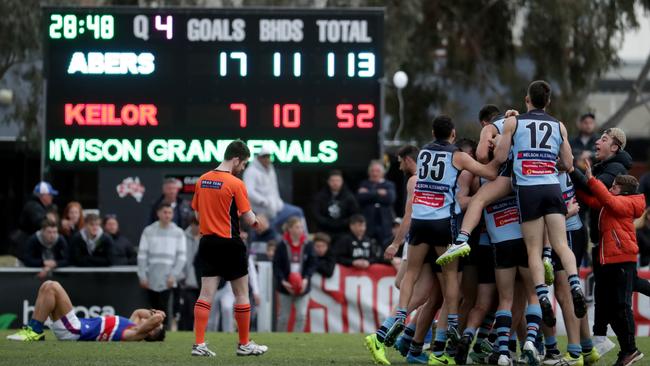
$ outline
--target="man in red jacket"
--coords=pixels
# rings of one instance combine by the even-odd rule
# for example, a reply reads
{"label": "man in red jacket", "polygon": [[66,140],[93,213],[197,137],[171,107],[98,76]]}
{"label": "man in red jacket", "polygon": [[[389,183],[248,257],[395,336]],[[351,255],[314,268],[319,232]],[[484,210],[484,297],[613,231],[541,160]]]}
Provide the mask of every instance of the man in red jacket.
{"label": "man in red jacket", "polygon": [[644,355],[636,348],[634,316],[632,309],[632,298],[633,286],[636,274],[636,266],[638,251],[637,241],[633,221],[644,213],[645,205],[645,198],[643,194],[637,194],[638,182],[635,177],[628,175],[620,175],[616,177],[611,188],[607,190],[606,186],[592,175],[591,168],[587,162],[586,174],[591,195],[579,190],[577,196],[594,210],[600,210],[598,226],[600,233],[599,253],[597,259],[601,265],[602,277],[595,285],[596,305],[601,307],[617,337],[621,348],[615,366],[625,366],[630,365],[641,359]]}

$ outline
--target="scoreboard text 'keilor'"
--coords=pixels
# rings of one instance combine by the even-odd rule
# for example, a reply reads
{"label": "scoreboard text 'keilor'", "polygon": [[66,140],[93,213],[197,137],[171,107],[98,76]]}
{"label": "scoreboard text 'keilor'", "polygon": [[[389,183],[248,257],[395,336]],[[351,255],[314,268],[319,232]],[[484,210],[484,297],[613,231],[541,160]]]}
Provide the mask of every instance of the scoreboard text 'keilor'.
{"label": "scoreboard text 'keilor'", "polygon": [[343,167],[363,167],[379,153],[381,78],[383,74],[383,11],[379,9],[344,10],[270,9],[107,8],[45,7],[43,13],[45,36],[44,58],[47,83],[46,157],[49,164],[58,166],[89,165],[167,165],[212,164],[223,158],[223,151],[228,142],[238,138],[245,140],[255,155],[264,145],[273,151],[277,163],[295,165],[332,164]]}

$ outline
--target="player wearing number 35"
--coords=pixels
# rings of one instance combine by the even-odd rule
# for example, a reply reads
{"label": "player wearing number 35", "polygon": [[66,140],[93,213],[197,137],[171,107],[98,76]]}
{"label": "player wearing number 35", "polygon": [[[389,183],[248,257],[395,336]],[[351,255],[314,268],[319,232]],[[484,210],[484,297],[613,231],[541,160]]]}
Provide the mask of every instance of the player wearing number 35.
{"label": "player wearing number 35", "polygon": [[[484,165],[478,162],[465,152],[460,151],[453,145],[456,135],[455,127],[449,116],[437,116],[433,122],[433,141],[420,150],[417,160],[417,179],[413,194],[408,261],[408,265],[401,284],[398,306],[394,315],[387,318],[377,332],[366,337],[366,344],[375,362],[382,364],[390,364],[385,355],[385,346],[391,346],[404,328],[407,315],[410,310],[409,306],[415,283],[419,276],[426,258],[436,258],[444,253],[454,236],[455,229],[458,225],[456,221],[462,209],[457,201],[457,193],[461,190],[458,179],[464,169],[470,173],[492,180],[496,179],[498,163],[494,162]],[[449,332],[458,335],[458,317],[460,278],[457,269],[459,260],[453,260],[442,269],[441,282],[445,283],[444,292],[444,312],[448,314],[447,319],[441,319],[437,325],[443,329],[449,326]],[[433,251],[432,256],[428,256],[429,251]]]}

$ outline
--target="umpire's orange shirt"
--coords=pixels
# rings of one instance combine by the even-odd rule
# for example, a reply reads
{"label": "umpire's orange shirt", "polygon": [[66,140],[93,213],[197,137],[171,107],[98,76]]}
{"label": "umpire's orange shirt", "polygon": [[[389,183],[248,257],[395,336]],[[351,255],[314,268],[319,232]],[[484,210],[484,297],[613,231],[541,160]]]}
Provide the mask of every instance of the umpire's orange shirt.
{"label": "umpire's orange shirt", "polygon": [[248,200],[246,187],[242,180],[225,171],[212,170],[202,175],[196,183],[194,196],[192,202],[192,208],[199,213],[200,233],[203,235],[216,235],[223,238],[228,238],[239,237],[239,215],[252,209]]}

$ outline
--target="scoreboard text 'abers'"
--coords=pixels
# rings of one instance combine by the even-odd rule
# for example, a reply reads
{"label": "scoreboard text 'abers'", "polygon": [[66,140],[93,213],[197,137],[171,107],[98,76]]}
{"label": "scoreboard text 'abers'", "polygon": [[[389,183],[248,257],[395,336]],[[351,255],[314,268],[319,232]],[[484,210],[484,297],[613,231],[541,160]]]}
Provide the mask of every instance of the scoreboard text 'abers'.
{"label": "scoreboard text 'abers'", "polygon": [[181,165],[212,164],[222,159],[225,146],[235,138],[244,138],[254,154],[267,145],[274,153],[276,162],[298,166],[305,164],[331,164],[342,167],[362,167],[379,154],[381,79],[383,72],[383,11],[379,9],[345,10],[266,9],[106,8],[61,8],[45,7],[43,20],[46,39],[44,50],[47,87],[46,149],[48,163],[56,166],[157,164]]}

